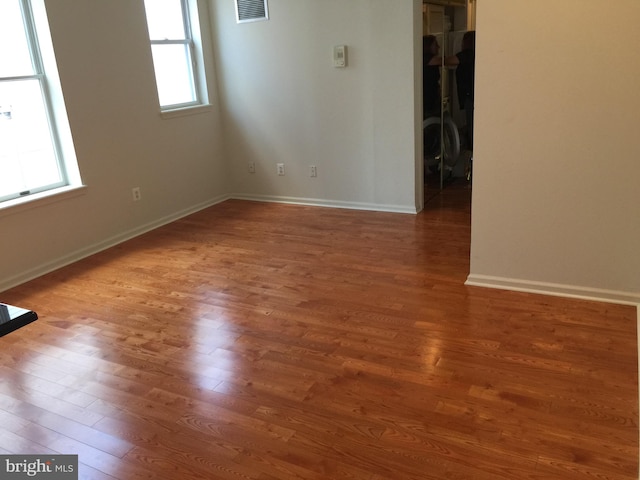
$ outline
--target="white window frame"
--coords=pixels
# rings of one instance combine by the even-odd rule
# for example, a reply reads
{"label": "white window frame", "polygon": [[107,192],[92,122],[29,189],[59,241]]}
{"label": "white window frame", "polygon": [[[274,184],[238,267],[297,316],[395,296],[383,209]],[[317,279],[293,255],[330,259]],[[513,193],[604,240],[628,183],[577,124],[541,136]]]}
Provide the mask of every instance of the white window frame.
{"label": "white window frame", "polygon": [[158,94],[158,100],[161,112],[164,113],[179,112],[209,105],[209,101],[206,80],[206,75],[204,63],[201,28],[200,24],[198,4],[198,0],[180,0],[184,30],[184,39],[162,40],[154,40],[150,38],[150,46],[159,45],[184,45],[188,50],[191,63],[189,75],[191,79],[191,87],[193,91],[194,100],[190,102],[162,105]]}
{"label": "white window frame", "polygon": [[44,185],[22,192],[18,192],[0,198],[0,215],[14,212],[14,207],[49,198],[55,195],[65,194],[65,197],[75,190],[83,187],[78,167],[55,58],[44,0],[19,0],[26,35],[34,72],[33,74],[14,77],[0,77],[0,81],[23,81],[38,80],[47,118],[56,162],[62,179],[54,184]]}

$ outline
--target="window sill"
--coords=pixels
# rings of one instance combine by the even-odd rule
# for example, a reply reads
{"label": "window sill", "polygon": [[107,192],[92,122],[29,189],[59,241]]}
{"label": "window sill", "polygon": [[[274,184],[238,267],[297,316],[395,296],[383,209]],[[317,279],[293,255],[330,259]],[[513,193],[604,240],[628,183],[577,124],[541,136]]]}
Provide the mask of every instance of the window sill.
{"label": "window sill", "polygon": [[86,185],[74,185],[59,188],[8,201],[0,203],[0,217],[11,215],[25,211],[34,208],[64,200],[82,195],[86,193]]}
{"label": "window sill", "polygon": [[168,119],[185,116],[207,113],[212,111],[212,107],[209,103],[205,105],[199,105],[187,107],[161,111],[160,116],[164,119]]}

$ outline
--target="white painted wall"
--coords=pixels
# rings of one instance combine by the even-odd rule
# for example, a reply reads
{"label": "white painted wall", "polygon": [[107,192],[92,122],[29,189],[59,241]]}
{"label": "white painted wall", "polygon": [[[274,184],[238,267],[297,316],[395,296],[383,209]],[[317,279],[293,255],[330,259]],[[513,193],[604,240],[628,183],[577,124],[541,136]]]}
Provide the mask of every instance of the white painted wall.
{"label": "white painted wall", "polygon": [[543,0],[532,2],[493,0],[478,3],[477,24],[476,134],[470,283],[640,301],[640,145],[638,135],[640,56],[634,52],[640,42],[637,20],[640,16],[640,3],[636,0],[616,0],[614,8],[607,0]]}
{"label": "white painted wall", "polygon": [[[233,192],[240,196],[265,199],[307,201],[314,203],[415,212],[421,205],[414,179],[419,146],[415,143],[416,98],[414,77],[419,64],[414,47],[414,13],[420,9],[420,0],[269,0],[270,21],[237,25],[235,19],[234,0],[216,0],[211,3],[217,41],[215,45],[218,66],[227,152],[232,171]],[[333,68],[332,48],[340,43],[348,46],[348,68]],[[285,163],[286,176],[276,176],[276,163]],[[309,165],[317,165],[318,178],[309,178]],[[257,173],[248,174],[248,162],[256,162]]]}
{"label": "white painted wall", "polygon": [[[204,114],[163,120],[159,115],[141,0],[47,0],[47,6],[80,169],[87,188],[83,195],[0,217],[0,290],[234,193],[262,199],[291,199],[345,206],[410,211],[420,208],[419,109],[421,0],[270,0],[271,21],[237,26],[231,0],[201,0],[202,7],[209,5],[215,28],[215,50],[208,50],[209,71],[217,58],[221,101],[212,80],[210,92],[214,109]],[[478,6],[478,76],[471,283],[615,297],[640,300],[640,221],[638,143],[635,134],[640,97],[635,94],[640,58],[632,52],[640,39],[634,24],[640,13],[637,0],[618,0],[614,16],[606,0],[521,2],[490,0]],[[333,45],[348,44],[350,67],[339,71],[330,65]],[[143,201],[131,202],[131,187],[142,187]],[[275,163],[286,163],[287,176],[275,176]],[[245,164],[255,160],[259,172],[249,176]],[[310,163],[318,166],[317,179],[307,177]]]}
{"label": "white painted wall", "polygon": [[[142,0],[45,0],[79,166],[86,188],[84,194],[27,209],[0,212],[0,291],[212,203],[233,193],[255,198],[306,201],[331,205],[413,212],[422,207],[421,186],[414,173],[420,166],[419,87],[420,56],[418,38],[420,0],[271,0],[271,21],[240,26],[235,23],[233,0],[198,0],[206,17],[216,19],[216,47],[207,41],[205,54],[210,77],[211,111],[196,115],[165,119],[159,116]],[[331,65],[332,47],[338,43],[349,46],[349,68],[338,70]],[[219,104],[214,62],[217,56],[224,104]],[[141,186],[142,202],[131,202],[131,187]],[[256,161],[259,170],[253,177],[245,173],[248,160]],[[286,163],[286,177],[275,176],[275,163]],[[318,177],[312,180],[308,175],[309,164],[318,166]],[[212,39],[206,23],[205,41]]]}
{"label": "white painted wall", "polygon": [[[214,108],[207,113],[179,118],[165,119],[160,118],[142,0],[50,0],[46,2],[57,61],[82,178],[87,187],[83,195],[0,216],[0,290],[25,280],[135,234],[193,209],[210,203],[227,192],[227,174],[224,163],[215,82],[211,82],[210,95]],[[132,203],[131,188],[141,186],[142,202]],[[207,2],[201,2],[205,20],[208,20]],[[210,41],[206,55],[212,60]],[[213,73],[213,61],[208,67]]]}

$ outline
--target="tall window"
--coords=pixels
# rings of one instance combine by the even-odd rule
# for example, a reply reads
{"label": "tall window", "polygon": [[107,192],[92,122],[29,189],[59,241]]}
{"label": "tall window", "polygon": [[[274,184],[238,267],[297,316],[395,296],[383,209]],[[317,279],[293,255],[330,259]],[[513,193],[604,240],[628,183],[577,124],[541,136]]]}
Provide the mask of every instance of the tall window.
{"label": "tall window", "polygon": [[199,30],[196,1],[186,0],[145,0],[145,8],[150,39],[158,93],[161,109],[166,110],[197,105],[204,103],[204,94],[199,75],[197,60],[201,60],[201,52],[199,48],[199,42],[195,42],[199,35]]}
{"label": "tall window", "polygon": [[0,203],[63,186],[69,183],[59,146],[48,81],[40,51],[31,3],[27,0],[0,0],[0,16],[2,23],[0,30]]}

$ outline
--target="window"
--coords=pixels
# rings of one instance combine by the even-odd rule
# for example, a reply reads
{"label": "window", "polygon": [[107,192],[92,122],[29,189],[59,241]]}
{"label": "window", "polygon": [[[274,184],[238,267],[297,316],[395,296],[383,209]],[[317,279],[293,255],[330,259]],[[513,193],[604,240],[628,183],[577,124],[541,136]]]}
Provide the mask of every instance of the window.
{"label": "window", "polygon": [[60,92],[56,69],[48,69],[52,59],[43,60],[38,38],[50,41],[44,3],[36,0],[39,18],[34,17],[31,1],[26,0],[1,0],[0,5],[0,17],[2,21],[0,34],[0,203],[69,185],[69,174],[73,177],[78,165],[66,168],[76,161],[73,153],[66,166],[63,160],[59,131],[68,132],[65,137],[71,139],[63,103],[59,114],[54,111],[55,90]]}
{"label": "window", "polygon": [[206,102],[206,90],[201,80],[204,75],[201,67],[202,57],[199,39],[199,26],[197,12],[197,2],[193,0],[145,0],[145,8],[160,106],[162,110],[168,110],[200,105]]}

